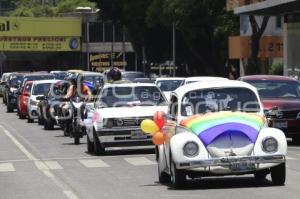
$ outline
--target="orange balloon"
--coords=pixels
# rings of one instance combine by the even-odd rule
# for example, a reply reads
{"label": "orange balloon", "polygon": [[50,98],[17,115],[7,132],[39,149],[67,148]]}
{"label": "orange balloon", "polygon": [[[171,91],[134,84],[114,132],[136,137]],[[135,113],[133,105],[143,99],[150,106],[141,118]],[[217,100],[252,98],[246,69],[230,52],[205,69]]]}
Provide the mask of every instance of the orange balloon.
{"label": "orange balloon", "polygon": [[155,145],[160,145],[164,144],[164,139],[165,141],[164,136],[164,134],[160,132],[158,132],[154,134],[152,138],[152,140]]}

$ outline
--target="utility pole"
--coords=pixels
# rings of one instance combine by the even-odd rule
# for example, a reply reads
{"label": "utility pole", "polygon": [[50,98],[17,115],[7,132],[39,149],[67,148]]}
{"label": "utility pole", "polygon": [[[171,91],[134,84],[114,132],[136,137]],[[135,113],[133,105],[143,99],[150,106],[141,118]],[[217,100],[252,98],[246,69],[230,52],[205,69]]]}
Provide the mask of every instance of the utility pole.
{"label": "utility pole", "polygon": [[86,45],[87,61],[87,70],[90,71],[90,62],[89,53],[90,55],[89,48],[90,37],[89,34],[90,34],[89,27],[89,20],[87,16],[89,15],[85,15],[86,17]]}
{"label": "utility pole", "polygon": [[111,67],[114,67],[114,50],[115,36],[115,25],[113,21],[112,24],[112,39],[111,54]]}
{"label": "utility pole", "polygon": [[172,53],[173,57],[172,55],[173,59],[172,57],[173,63],[173,72],[172,76],[175,77],[176,73],[176,29],[175,25],[176,26],[175,22],[173,22],[172,29],[172,34],[173,42],[172,40],[173,46],[172,44],[173,48],[172,50],[174,51]]}

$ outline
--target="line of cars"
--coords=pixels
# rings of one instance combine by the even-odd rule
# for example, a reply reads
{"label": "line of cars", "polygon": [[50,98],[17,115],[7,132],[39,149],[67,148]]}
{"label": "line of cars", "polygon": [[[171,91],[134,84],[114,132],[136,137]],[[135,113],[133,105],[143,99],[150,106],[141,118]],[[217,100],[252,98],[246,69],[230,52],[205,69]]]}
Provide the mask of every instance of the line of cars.
{"label": "line of cars", "polygon": [[[37,118],[39,124],[43,124],[45,129],[53,129],[54,125],[60,126],[64,131],[64,135],[70,136],[70,129],[80,129],[82,133],[79,138],[86,134],[88,152],[98,155],[103,155],[108,147],[123,146],[138,146],[152,145],[152,135],[143,133],[140,126],[144,119],[152,119],[153,115],[158,111],[166,113],[166,123],[161,130],[164,135],[164,143],[156,147],[156,156],[158,163],[158,175],[160,183],[171,182],[176,188],[180,188],[186,183],[186,175],[191,178],[220,175],[231,175],[254,174],[256,179],[264,179],[267,174],[271,174],[273,183],[282,186],[285,182],[285,158],[287,151],[286,134],[298,142],[300,125],[300,82],[291,78],[276,76],[246,76],[234,81],[218,77],[164,78],[151,79],[143,77],[135,78],[132,83],[107,83],[96,89],[93,101],[80,108],[82,104],[78,105],[78,112],[72,118],[77,126],[63,115],[61,106],[64,102],[67,86],[65,82],[60,80],[46,80],[22,82],[23,86],[22,91],[30,93],[23,96],[19,101],[27,102],[27,118],[29,123]],[[105,80],[105,75],[99,74],[98,83],[101,78]],[[74,70],[68,73],[79,73]],[[19,112],[23,112],[20,107]]]}

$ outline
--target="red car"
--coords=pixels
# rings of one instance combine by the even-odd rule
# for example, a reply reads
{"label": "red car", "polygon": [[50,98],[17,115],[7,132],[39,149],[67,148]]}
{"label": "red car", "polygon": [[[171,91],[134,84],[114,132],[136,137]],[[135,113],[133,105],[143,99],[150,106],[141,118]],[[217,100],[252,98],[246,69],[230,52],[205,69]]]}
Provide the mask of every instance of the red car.
{"label": "red car", "polygon": [[26,82],[25,82],[24,86],[21,90],[18,99],[18,114],[20,119],[25,119],[27,116],[28,115],[27,110],[27,106],[28,100],[30,96],[31,89],[33,82],[34,81],[28,81]]}
{"label": "red car", "polygon": [[300,83],[298,80],[291,78],[282,76],[260,75],[255,75],[253,76],[249,76],[241,77],[240,80],[251,84],[257,88],[262,102],[264,107],[266,117],[268,118],[269,126],[283,130],[288,137],[292,137],[294,141],[300,142]]}

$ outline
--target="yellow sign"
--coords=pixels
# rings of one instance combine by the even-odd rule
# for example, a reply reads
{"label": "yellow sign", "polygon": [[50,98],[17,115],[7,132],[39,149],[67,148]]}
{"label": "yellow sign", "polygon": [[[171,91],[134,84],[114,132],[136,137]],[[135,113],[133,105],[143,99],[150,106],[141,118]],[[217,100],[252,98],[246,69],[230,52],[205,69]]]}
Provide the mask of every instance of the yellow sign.
{"label": "yellow sign", "polygon": [[0,51],[79,51],[80,49],[80,37],[70,37],[56,36],[32,37],[28,36],[20,37],[16,37],[0,36]]}
{"label": "yellow sign", "polygon": [[19,36],[23,37],[27,36],[34,37],[54,36],[77,37],[81,37],[81,18],[43,18],[21,17],[0,17],[0,36]]}

